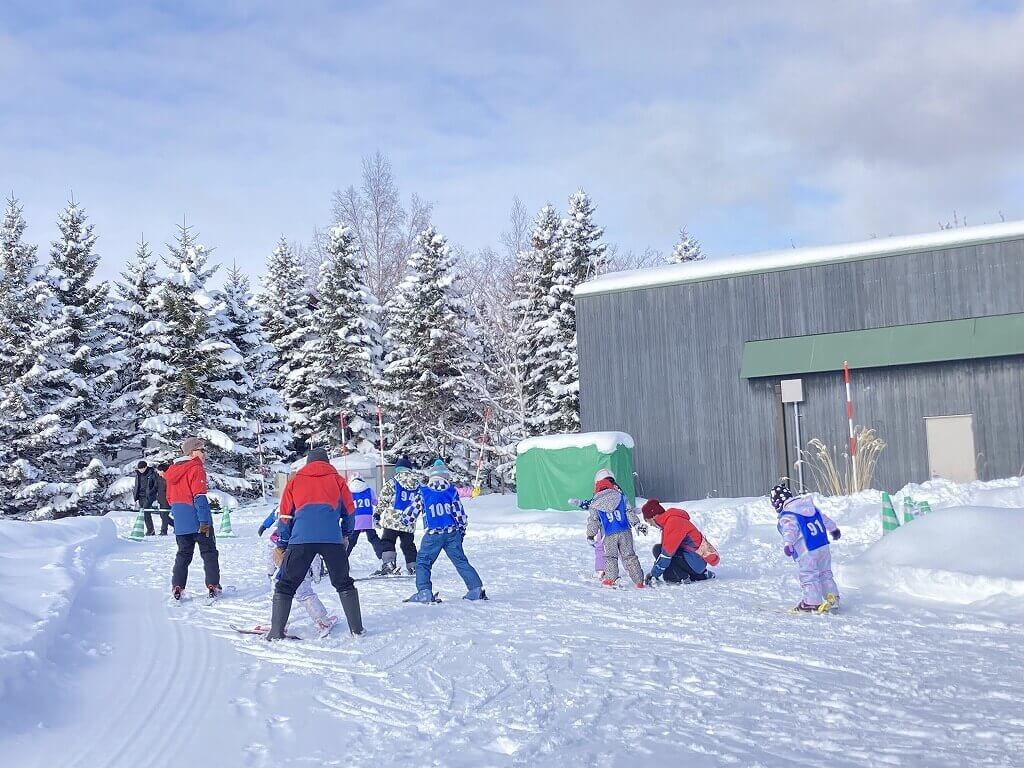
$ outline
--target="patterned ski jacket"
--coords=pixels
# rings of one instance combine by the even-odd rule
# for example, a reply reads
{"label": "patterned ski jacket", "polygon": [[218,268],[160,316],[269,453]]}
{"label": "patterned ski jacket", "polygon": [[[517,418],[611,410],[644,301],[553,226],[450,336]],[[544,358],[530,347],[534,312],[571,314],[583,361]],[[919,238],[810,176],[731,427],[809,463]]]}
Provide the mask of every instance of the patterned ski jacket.
{"label": "patterned ski jacket", "polygon": [[598,484],[599,489],[592,499],[584,501],[582,506],[590,512],[588,518],[586,536],[591,539],[603,530],[600,512],[614,514],[624,504],[628,526],[625,530],[637,526],[640,521],[634,508],[629,505],[621,491],[616,486],[602,482]]}
{"label": "patterned ski jacket", "polygon": [[[828,516],[817,508],[810,496],[799,496],[789,500],[779,514],[777,528],[785,544],[793,546],[796,559],[810,551],[828,545],[828,534],[837,529],[837,524]],[[820,516],[821,521],[824,525],[825,531],[818,531],[816,516]],[[808,541],[808,535],[812,540]]]}
{"label": "patterned ski jacket", "polygon": [[354,503],[346,481],[328,461],[311,461],[300,469],[289,481],[284,490],[279,507],[277,530],[281,547],[291,544],[323,543],[342,544],[343,528],[351,531],[351,521],[354,510]]}
{"label": "patterned ski jacket", "polygon": [[[383,487],[374,510],[374,519],[377,524],[384,529],[406,532],[414,532],[415,524],[407,524],[402,521],[407,506],[416,497],[420,482],[418,475],[411,471],[403,471],[396,474],[393,480],[386,482]],[[396,491],[401,488],[401,493]]]}
{"label": "patterned ski jacket", "polygon": [[190,535],[198,532],[200,523],[212,524],[211,512],[207,497],[208,483],[202,460],[198,458],[181,457],[170,466],[165,473],[167,497],[174,520],[174,535]]}
{"label": "patterned ski jacket", "polygon": [[[417,491],[410,506],[403,519],[404,523],[414,527],[417,516],[424,515],[424,529],[426,534],[432,534],[458,532],[465,533],[468,523],[467,517],[455,486],[445,477],[431,477]],[[434,501],[428,502],[428,498]],[[428,503],[431,509],[427,509]]]}

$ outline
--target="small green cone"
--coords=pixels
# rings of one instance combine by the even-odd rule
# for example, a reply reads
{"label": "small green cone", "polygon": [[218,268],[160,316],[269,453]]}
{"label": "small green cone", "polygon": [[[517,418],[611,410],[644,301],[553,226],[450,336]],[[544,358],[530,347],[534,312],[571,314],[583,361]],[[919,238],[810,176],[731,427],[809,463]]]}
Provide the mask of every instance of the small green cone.
{"label": "small green cone", "polygon": [[918,515],[923,516],[931,513],[931,508],[929,502],[925,501],[918,502]]}
{"label": "small green cone", "polygon": [[908,523],[916,518],[916,514],[917,506],[913,500],[909,496],[905,496],[903,502],[903,510],[904,524]]}
{"label": "small green cone", "polygon": [[145,538],[144,515],[143,511],[140,509],[135,519],[131,532],[128,537],[130,540],[137,541],[141,541]]}
{"label": "small green cone", "polygon": [[231,538],[236,536],[232,529],[229,509],[225,506],[221,513],[221,522],[217,536],[220,538]]}
{"label": "small green cone", "polygon": [[896,530],[900,524],[895,512],[890,495],[884,492],[882,494],[882,523],[883,535]]}

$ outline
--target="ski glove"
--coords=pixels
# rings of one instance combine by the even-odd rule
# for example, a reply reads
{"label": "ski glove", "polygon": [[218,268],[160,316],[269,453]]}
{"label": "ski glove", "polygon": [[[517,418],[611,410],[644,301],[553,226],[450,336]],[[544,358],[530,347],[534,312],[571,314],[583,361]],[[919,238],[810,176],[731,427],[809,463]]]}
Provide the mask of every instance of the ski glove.
{"label": "ski glove", "polygon": [[583,501],[578,498],[570,498],[568,501],[568,505],[576,507],[583,507]]}
{"label": "ski glove", "polygon": [[796,554],[795,553],[795,548],[791,545],[787,544],[784,548],[784,552],[787,557],[791,557],[795,558]]}
{"label": "ski glove", "polygon": [[841,537],[841,533],[840,529],[837,528],[831,532],[831,536],[833,540],[839,540]]}
{"label": "ski glove", "polygon": [[210,524],[202,521],[199,525],[198,532],[201,535],[205,536],[209,536],[211,532],[211,528]]}
{"label": "ski glove", "polygon": [[648,526],[643,523],[638,523],[635,528],[635,529],[639,535],[647,536],[648,531]]}
{"label": "ski glove", "polygon": [[261,525],[258,530],[258,536],[262,536],[266,529],[263,525]]}
{"label": "ski glove", "polygon": [[652,572],[646,574],[644,581],[645,586],[652,586],[656,582],[660,582],[660,577],[653,574]]}
{"label": "ski glove", "polygon": [[592,547],[596,547],[596,542],[595,537],[587,537],[588,542]]}

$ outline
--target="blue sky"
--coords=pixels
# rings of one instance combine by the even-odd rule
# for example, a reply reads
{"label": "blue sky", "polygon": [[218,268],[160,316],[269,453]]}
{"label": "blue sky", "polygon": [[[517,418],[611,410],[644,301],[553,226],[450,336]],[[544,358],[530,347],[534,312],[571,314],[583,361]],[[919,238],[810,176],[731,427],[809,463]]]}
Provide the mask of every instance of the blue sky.
{"label": "blue sky", "polygon": [[1019,2],[623,2],[282,2],[47,3],[5,0],[0,26],[0,186],[23,199],[33,240],[45,246],[55,234],[54,219],[72,190],[95,222],[107,277],[117,271],[141,234],[162,245],[185,214],[222,261],[235,260],[257,274],[279,235],[301,240],[329,220],[332,191],[358,181],[361,156],[380,150],[391,158],[400,187],[434,202],[437,227],[470,250],[497,243],[515,194],[533,211],[549,200],[561,207],[579,185],[592,193],[609,241],[631,249],[669,249],[685,223],[712,256],[931,230],[957,212],[972,224],[1024,216],[1024,10]]}

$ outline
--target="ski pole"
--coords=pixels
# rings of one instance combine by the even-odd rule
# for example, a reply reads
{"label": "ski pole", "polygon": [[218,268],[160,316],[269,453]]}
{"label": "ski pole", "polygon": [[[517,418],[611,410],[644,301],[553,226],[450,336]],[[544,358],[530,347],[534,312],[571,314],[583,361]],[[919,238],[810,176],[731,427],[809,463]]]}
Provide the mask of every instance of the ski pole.
{"label": "ski pole", "polygon": [[348,453],[346,435],[346,422],[344,412],[339,412],[339,418],[341,434],[342,449],[344,464],[344,471],[346,480],[348,480],[349,475],[348,468],[348,460],[347,462]]}
{"label": "ski pole", "polygon": [[384,439],[382,415],[382,408],[377,404],[377,410],[379,437],[380,471],[379,486],[378,492],[383,488],[385,480],[385,467],[384,444]]}

